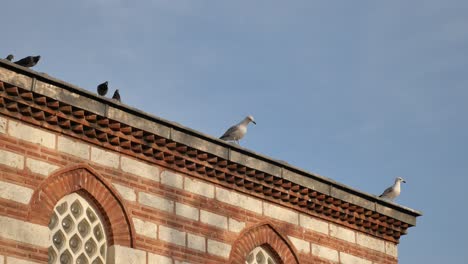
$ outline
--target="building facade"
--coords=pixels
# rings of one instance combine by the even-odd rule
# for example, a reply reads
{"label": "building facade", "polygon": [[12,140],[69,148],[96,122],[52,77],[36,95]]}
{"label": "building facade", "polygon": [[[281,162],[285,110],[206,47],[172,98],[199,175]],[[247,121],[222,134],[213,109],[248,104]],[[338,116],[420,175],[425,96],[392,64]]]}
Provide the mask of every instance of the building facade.
{"label": "building facade", "polygon": [[107,99],[46,75],[0,60],[0,263],[133,263],[138,264],[169,263],[173,264],[190,263],[294,264],[298,263],[393,264],[398,262],[397,244],[408,228],[415,225],[420,212],[384,201],[377,197],[350,188],[327,178],[309,173],[285,163],[280,162]]}

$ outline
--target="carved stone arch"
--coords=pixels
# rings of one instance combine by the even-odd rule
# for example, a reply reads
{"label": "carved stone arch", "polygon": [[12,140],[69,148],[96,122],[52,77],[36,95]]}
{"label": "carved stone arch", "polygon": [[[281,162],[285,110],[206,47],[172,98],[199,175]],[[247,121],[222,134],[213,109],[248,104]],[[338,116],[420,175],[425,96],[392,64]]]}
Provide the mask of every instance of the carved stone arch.
{"label": "carved stone arch", "polygon": [[229,260],[229,264],[244,264],[247,256],[255,247],[262,246],[268,248],[275,255],[276,259],[282,263],[289,264],[299,264],[294,247],[290,244],[289,240],[286,238],[275,229],[271,223],[267,222],[264,222],[244,230],[233,244]]}
{"label": "carved stone arch", "polygon": [[63,197],[71,193],[76,192],[85,198],[91,200],[98,209],[103,217],[105,228],[108,235],[108,245],[120,245],[128,247],[134,247],[135,243],[135,235],[134,227],[124,203],[118,192],[100,175],[87,164],[78,164],[58,170],[43,181],[34,192],[30,203],[31,209],[28,217],[30,221],[43,225],[47,225],[57,202]]}

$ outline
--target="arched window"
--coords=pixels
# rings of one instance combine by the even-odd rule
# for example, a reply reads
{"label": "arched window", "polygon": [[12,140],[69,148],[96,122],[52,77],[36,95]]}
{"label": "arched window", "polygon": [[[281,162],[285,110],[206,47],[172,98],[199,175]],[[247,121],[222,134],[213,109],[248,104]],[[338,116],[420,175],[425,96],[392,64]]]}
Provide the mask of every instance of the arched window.
{"label": "arched window", "polygon": [[260,246],[255,248],[247,255],[246,259],[245,264],[278,264],[274,257],[266,247]]}
{"label": "arched window", "polygon": [[300,264],[293,247],[287,238],[273,228],[272,224],[268,222],[264,222],[244,229],[241,233],[232,246],[228,263],[233,264]]}
{"label": "arched window", "polygon": [[49,252],[49,263],[52,264],[58,263],[63,264],[73,263],[80,264],[102,264],[106,263],[107,246],[107,237],[105,233],[102,218],[95,206],[91,204],[85,199],[77,193],[72,193],[63,197],[56,205],[49,223],[49,227],[51,234]]}

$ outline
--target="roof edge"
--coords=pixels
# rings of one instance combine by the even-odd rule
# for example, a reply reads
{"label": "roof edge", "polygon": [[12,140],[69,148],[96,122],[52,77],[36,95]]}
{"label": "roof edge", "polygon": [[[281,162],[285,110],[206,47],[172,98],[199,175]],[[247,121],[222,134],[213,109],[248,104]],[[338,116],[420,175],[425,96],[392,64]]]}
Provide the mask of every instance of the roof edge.
{"label": "roof edge", "polygon": [[[214,137],[184,126],[176,122],[169,121],[138,109],[100,96],[85,89],[53,77],[45,73],[41,73],[17,65],[4,59],[0,59],[0,67],[31,77],[30,87],[25,87],[24,83],[21,83],[23,88],[40,93],[45,91],[36,91],[37,81],[39,81],[56,86],[72,93],[77,94],[98,103],[103,104],[100,108],[106,116],[119,119],[123,111],[124,112],[158,124],[169,128],[163,132],[170,139],[176,141],[185,141],[184,144],[192,145],[195,149],[205,142],[211,143],[212,146],[202,150],[223,157],[234,162],[249,166],[253,165],[254,168],[286,178],[293,182],[300,183],[302,179],[293,177],[295,176],[303,177],[302,182],[306,182],[309,179],[323,187],[326,193],[332,195],[339,195],[350,194],[346,197],[339,197],[345,200],[348,198],[359,205],[363,206],[362,202],[369,204],[374,204],[374,210],[378,210],[379,206],[388,208],[415,217],[423,215],[421,211],[416,210],[382,199],[377,196],[361,191],[335,181],[329,178],[305,170],[294,166],[290,164],[253,151],[221,140]],[[57,99],[66,99],[67,95],[57,93]],[[67,103],[76,104],[73,100],[66,100]],[[90,111],[97,111],[94,106]],[[122,122],[129,121],[128,118]]]}

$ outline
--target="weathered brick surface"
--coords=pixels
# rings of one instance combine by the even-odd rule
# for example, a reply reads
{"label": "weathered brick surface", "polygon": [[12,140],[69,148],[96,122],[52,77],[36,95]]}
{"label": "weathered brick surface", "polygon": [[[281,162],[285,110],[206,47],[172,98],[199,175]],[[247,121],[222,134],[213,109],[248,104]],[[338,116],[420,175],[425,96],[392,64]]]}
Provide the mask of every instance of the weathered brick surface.
{"label": "weathered brick surface", "polygon": [[187,234],[187,245],[189,248],[205,252],[206,250],[206,241],[205,237],[192,234],[188,233],[190,234]]}
{"label": "weathered brick surface", "polygon": [[[0,182],[13,183],[20,188],[32,190],[48,179],[53,172],[76,163],[89,163],[122,199],[131,216],[130,220],[135,232],[136,248],[131,250],[128,246],[117,249],[117,254],[127,254],[120,263],[194,263],[226,263],[231,253],[241,259],[249,252],[238,255],[237,247],[249,245],[242,237],[253,238],[248,233],[248,229],[266,221],[278,229],[274,232],[261,231],[253,236],[260,241],[268,241],[267,236],[275,238],[269,242],[281,256],[288,256],[284,263],[296,263],[288,251],[288,247],[295,248],[301,263],[336,263],[339,258],[350,263],[395,264],[398,250],[395,245],[364,234],[337,223],[331,223],[295,210],[290,207],[276,204],[274,200],[263,199],[195,177],[189,172],[178,169],[176,165],[167,167],[115,149],[106,149],[78,139],[46,131],[57,140],[54,150],[28,138],[22,139],[8,134],[9,119],[4,118],[6,125],[3,134],[0,126],[0,136],[3,140],[0,146],[0,163],[3,170],[0,174]],[[103,203],[112,222],[121,227],[111,238],[115,241],[126,241],[122,218],[115,210],[118,205],[106,198],[109,194],[96,183],[82,185],[86,191],[95,195],[96,200]],[[40,215],[38,219],[32,220],[28,218],[29,195],[19,195],[24,201],[20,202],[9,199],[0,199],[0,212],[6,208],[14,221],[39,222],[46,232],[48,219]],[[54,200],[50,197],[62,195],[61,189],[70,190],[86,182],[83,177],[70,181],[64,181],[45,192],[43,198],[44,204]],[[17,243],[25,243],[31,245],[38,242],[26,242],[30,237],[17,240],[10,234],[0,232],[0,248],[2,239],[11,239]],[[80,143],[74,153],[65,147],[76,142]],[[34,257],[36,262],[45,263],[38,257]],[[31,227],[26,224],[21,229],[26,230]],[[47,255],[47,251],[42,251],[42,258]],[[11,191],[15,188],[5,188]]]}
{"label": "weathered brick surface", "polygon": [[153,166],[150,165],[137,160],[125,157],[121,157],[121,167],[124,172],[126,172],[140,176],[154,181],[159,181],[159,170],[157,167]]}
{"label": "weathered brick surface", "polygon": [[396,244],[389,242],[385,242],[385,252],[390,255],[396,258],[398,257],[398,249]]}
{"label": "weathered brick surface", "polygon": [[175,211],[174,210],[174,202],[159,196],[157,196],[142,192],[140,192],[139,195],[139,202],[144,205],[145,205],[161,210],[171,212]]}
{"label": "weathered brick surface", "polygon": [[224,229],[228,229],[228,224],[227,217],[210,212],[204,210],[200,210],[200,221],[206,224],[214,226],[220,228]]}
{"label": "weathered brick surface", "polygon": [[0,150],[0,164],[1,164],[14,168],[19,169],[23,169],[24,167],[24,158],[23,156],[13,152],[4,150]]}
{"label": "weathered brick surface", "polygon": [[176,203],[176,214],[180,216],[181,216],[197,221],[199,220],[199,209],[196,208],[185,204],[180,203]]}
{"label": "weathered brick surface", "polygon": [[0,116],[0,133],[5,134],[7,130],[7,119]]}
{"label": "weathered brick surface", "polygon": [[153,223],[139,219],[140,218],[133,218],[133,221],[136,233],[142,235],[155,239],[157,238],[157,225]]}
{"label": "weathered brick surface", "polygon": [[187,177],[185,177],[184,185],[184,189],[187,191],[200,195],[210,198],[214,198],[214,186],[198,180],[191,179]]}
{"label": "weathered brick surface", "polygon": [[8,124],[8,133],[10,136],[34,143],[36,143],[48,148],[55,148],[56,144],[56,136],[52,133],[18,122],[10,120]]}
{"label": "weathered brick surface", "polygon": [[327,247],[312,243],[311,246],[311,250],[312,254],[317,256],[334,262],[338,262],[339,260],[339,254],[337,250]]}
{"label": "weathered brick surface", "polygon": [[192,263],[184,261],[174,260],[174,264],[192,264]]}
{"label": "weathered brick surface", "polygon": [[273,218],[283,221],[288,222],[295,225],[298,225],[299,218],[299,214],[298,213],[288,209],[286,209],[282,207],[267,203],[263,203],[264,207],[263,206],[264,215]]}
{"label": "weathered brick surface", "polygon": [[342,252],[340,252],[340,263],[343,264],[372,264],[372,262],[370,261],[356,256]]}
{"label": "weathered brick surface", "polygon": [[299,252],[306,253],[306,254],[310,253],[310,243],[302,239],[296,238],[297,237],[288,236],[292,243]]}
{"label": "weathered brick surface", "polygon": [[31,172],[43,175],[43,176],[47,176],[59,168],[59,166],[43,161],[34,159],[32,158],[27,158],[26,161],[26,166]]}
{"label": "weathered brick surface", "polygon": [[301,214],[300,217],[300,225],[305,228],[318,232],[328,235],[329,233],[329,225],[327,222],[320,220],[314,218],[306,215]]}
{"label": "weathered brick surface", "polygon": [[359,232],[357,232],[356,235],[356,241],[359,245],[375,250],[385,253],[385,242],[382,240],[377,239],[367,235],[365,235]]}
{"label": "weathered brick surface", "polygon": [[57,149],[62,152],[75,156],[82,159],[88,160],[90,156],[90,146],[79,141],[71,139],[67,137],[61,136],[59,136],[58,139]]}
{"label": "weathered brick surface", "polygon": [[231,218],[230,217],[228,221],[229,223],[229,231],[235,232],[238,233],[242,231],[245,227],[245,222],[238,221],[235,219]]}
{"label": "weathered brick surface", "polygon": [[114,245],[108,248],[108,256],[110,256],[108,260],[109,263],[118,264],[147,264],[146,260],[147,256],[146,252],[136,249],[121,246],[117,245]]}
{"label": "weathered brick surface", "polygon": [[9,239],[17,241],[28,244],[35,245],[41,247],[47,247],[49,244],[49,230],[47,226],[43,226],[27,222],[4,216],[0,216],[0,237]]}
{"label": "weathered brick surface", "polygon": [[227,190],[223,188],[216,187],[216,199],[222,202],[230,204],[259,214],[262,214],[262,203],[261,201],[251,197],[231,191]]}
{"label": "weathered brick surface", "polygon": [[[187,249],[188,263],[198,263],[202,262],[197,254],[206,254],[205,259],[213,259],[213,263],[224,263],[229,256],[227,248],[232,249],[236,234],[240,235],[254,223],[266,219],[272,219],[285,230],[292,233],[287,237],[293,237],[301,240],[302,244],[297,240],[291,239],[300,254],[310,256],[311,259],[333,261],[340,250],[334,249],[333,243],[337,243],[339,249],[344,247],[338,242],[347,236],[342,234],[353,230],[333,224],[329,226],[331,237],[329,241],[321,239],[313,243],[309,242],[310,236],[302,237],[302,233],[297,233],[293,230],[302,227],[305,233],[313,237],[318,233],[327,236],[325,228],[329,224],[306,215],[296,213],[290,209],[275,205],[270,208],[271,203],[262,201],[252,197],[205,182],[208,189],[217,189],[213,198],[198,194],[191,189],[186,191],[183,184],[181,189],[180,180],[170,183],[161,176],[161,181],[152,185],[148,185],[148,181],[144,182],[146,178],[133,172],[129,172],[96,162],[96,168],[105,175],[108,180],[119,179],[111,184],[122,198],[129,202],[146,207],[141,209],[132,207],[139,214],[136,218],[142,221],[131,219],[139,238],[149,238],[143,242],[139,242],[148,253],[147,257],[149,262],[151,250],[156,250],[162,257],[168,254],[158,250],[154,243],[161,243]],[[355,257],[366,259],[379,263],[395,263],[393,256],[384,260],[378,255],[368,257],[366,251],[362,250],[368,246],[356,244],[356,234],[354,234],[355,249],[350,251]],[[44,155],[41,159],[25,157],[26,169],[30,170],[27,159],[50,162]],[[59,160],[52,159],[50,165],[59,167]],[[214,219],[223,219],[218,222],[223,224],[216,226]],[[156,166],[151,166],[159,171],[166,171]],[[229,245],[229,247],[221,247],[217,249],[216,245]],[[293,221],[288,221],[288,216],[293,215]],[[307,253],[307,246],[299,247],[311,243]],[[190,177],[178,173],[182,178]],[[159,185],[165,187],[159,191]],[[167,221],[175,225],[168,226]],[[391,255],[391,246],[387,250]],[[258,205],[254,210],[252,204]],[[199,217],[202,210],[203,218]],[[163,226],[162,232],[158,227]],[[227,231],[220,233],[220,229]],[[214,218],[209,213],[215,214]],[[23,155],[11,152],[20,156]],[[135,176],[126,176],[130,174]]]}
{"label": "weathered brick surface", "polygon": [[207,243],[208,247],[208,253],[219,256],[224,258],[228,258],[231,250],[231,245],[221,242],[209,239]]}
{"label": "weathered brick surface", "polygon": [[347,228],[342,227],[334,224],[330,224],[330,235],[337,238],[353,243],[357,242],[356,241],[356,237],[355,232]]}
{"label": "weathered brick surface", "polygon": [[0,254],[4,254],[6,256],[0,256],[0,264],[6,263],[7,258],[21,259],[21,260],[34,262],[35,263],[47,263],[48,257],[47,248],[44,248],[37,246],[20,242],[3,238],[0,241]]}
{"label": "weathered brick surface", "polygon": [[[8,256],[7,258],[6,256],[6,263],[11,264],[39,264],[39,262],[36,262],[23,259],[12,257]],[[4,263],[2,262],[0,261],[0,263]]]}
{"label": "weathered brick surface", "polygon": [[172,172],[166,170],[162,172],[160,176],[161,178],[161,183],[172,187],[182,189],[183,187],[184,178],[182,175]]}
{"label": "weathered brick surface", "polygon": [[159,228],[159,239],[165,241],[169,243],[174,244],[181,246],[186,246],[186,242],[185,237],[186,239],[186,233],[182,231],[180,231],[176,229],[160,225]]}
{"label": "weathered brick surface", "polygon": [[102,148],[91,147],[91,161],[98,163],[102,165],[114,168],[118,168],[119,166],[120,158],[118,154],[108,151],[101,149]]}
{"label": "weathered brick surface", "polygon": [[6,199],[25,204],[28,204],[30,200],[33,193],[33,190],[19,185],[13,184],[8,182],[0,181],[0,197],[4,199]]}
{"label": "weathered brick surface", "polygon": [[136,201],[136,194],[134,190],[133,189],[120,184],[114,183],[113,184],[113,185],[117,190],[119,192],[123,199],[134,202]]}
{"label": "weathered brick surface", "polygon": [[173,260],[169,257],[156,254],[150,253],[148,255],[148,264],[173,264]]}

